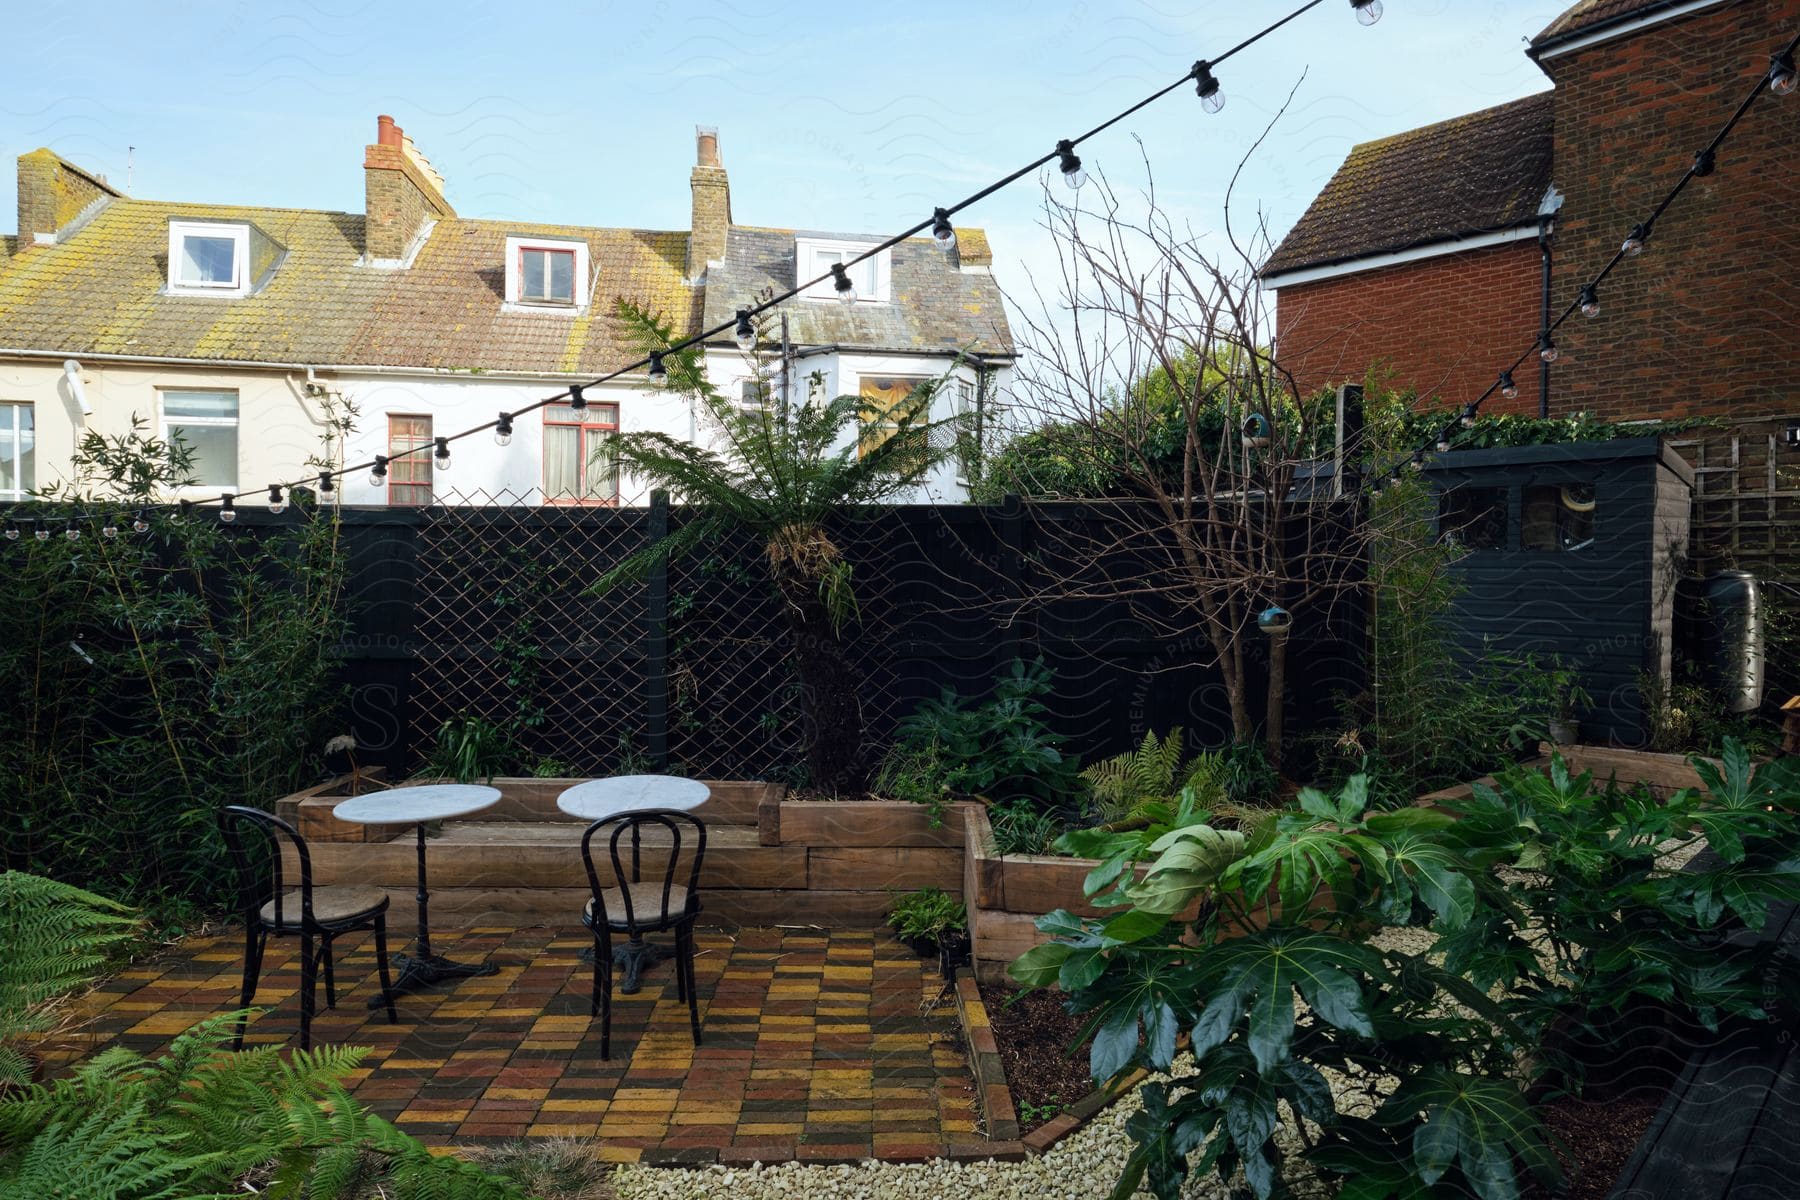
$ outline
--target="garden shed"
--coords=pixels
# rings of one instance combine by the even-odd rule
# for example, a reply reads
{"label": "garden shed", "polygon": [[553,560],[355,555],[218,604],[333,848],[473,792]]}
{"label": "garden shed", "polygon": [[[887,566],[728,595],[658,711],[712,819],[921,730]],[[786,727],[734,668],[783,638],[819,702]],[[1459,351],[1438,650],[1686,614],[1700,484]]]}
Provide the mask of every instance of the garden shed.
{"label": "garden shed", "polygon": [[1438,497],[1438,534],[1469,549],[1455,567],[1463,586],[1450,617],[1459,641],[1471,654],[1483,649],[1557,657],[1576,669],[1593,703],[1581,716],[1583,741],[1642,746],[1650,731],[1640,680],[1645,673],[1666,681],[1671,673],[1676,587],[1687,554],[1694,469],[1657,436],[1616,440],[1447,452],[1427,461],[1424,471]]}

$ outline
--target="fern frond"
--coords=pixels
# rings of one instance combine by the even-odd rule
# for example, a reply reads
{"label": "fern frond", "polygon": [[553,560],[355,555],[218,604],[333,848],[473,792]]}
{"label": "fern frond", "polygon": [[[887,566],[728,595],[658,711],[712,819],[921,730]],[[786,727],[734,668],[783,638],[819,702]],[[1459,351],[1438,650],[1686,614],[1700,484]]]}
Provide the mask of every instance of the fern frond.
{"label": "fern frond", "polygon": [[90,983],[110,952],[133,938],[141,924],[128,907],[82,889],[29,873],[11,870],[0,873],[0,946],[7,948],[0,956],[0,1012],[15,1031],[41,1026],[41,1005]]}

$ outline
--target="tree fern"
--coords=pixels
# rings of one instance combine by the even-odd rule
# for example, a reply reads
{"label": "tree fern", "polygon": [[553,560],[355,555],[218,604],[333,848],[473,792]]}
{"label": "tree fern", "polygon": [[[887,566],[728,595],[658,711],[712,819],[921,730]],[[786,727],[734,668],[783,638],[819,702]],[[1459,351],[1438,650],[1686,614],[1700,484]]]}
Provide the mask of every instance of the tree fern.
{"label": "tree fern", "polygon": [[55,1120],[40,1130],[13,1160],[0,1159],[0,1196],[48,1200],[221,1200],[230,1193],[194,1191],[190,1181],[210,1172],[211,1155],[185,1153],[178,1136],[155,1131],[147,1124],[141,1103],[122,1107],[104,1107],[85,1115]]}

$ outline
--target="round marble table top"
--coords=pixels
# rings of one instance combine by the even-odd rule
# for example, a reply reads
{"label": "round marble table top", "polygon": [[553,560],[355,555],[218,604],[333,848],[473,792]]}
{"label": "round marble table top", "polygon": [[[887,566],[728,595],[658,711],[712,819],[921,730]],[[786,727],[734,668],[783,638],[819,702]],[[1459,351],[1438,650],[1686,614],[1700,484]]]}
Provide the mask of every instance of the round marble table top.
{"label": "round marble table top", "polygon": [[709,798],[710,790],[704,783],[688,778],[665,775],[630,775],[584,781],[565,790],[558,796],[557,805],[562,811],[578,818],[593,821],[633,812],[663,809],[686,811],[697,807]]}
{"label": "round marble table top", "polygon": [[462,816],[485,810],[496,803],[502,795],[497,788],[479,785],[432,784],[399,787],[345,800],[333,807],[334,816],[348,822],[366,824],[413,824]]}

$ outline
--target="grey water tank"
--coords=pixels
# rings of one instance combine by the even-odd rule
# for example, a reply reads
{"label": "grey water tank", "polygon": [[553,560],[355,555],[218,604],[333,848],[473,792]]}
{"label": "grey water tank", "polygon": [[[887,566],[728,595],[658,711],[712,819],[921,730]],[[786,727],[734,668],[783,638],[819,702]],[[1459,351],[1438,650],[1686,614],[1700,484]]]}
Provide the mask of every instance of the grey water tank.
{"label": "grey water tank", "polygon": [[1727,570],[1708,576],[1702,584],[1700,623],[1708,668],[1728,712],[1754,712],[1761,705],[1765,686],[1764,655],[1764,618],[1757,579],[1747,571]]}

